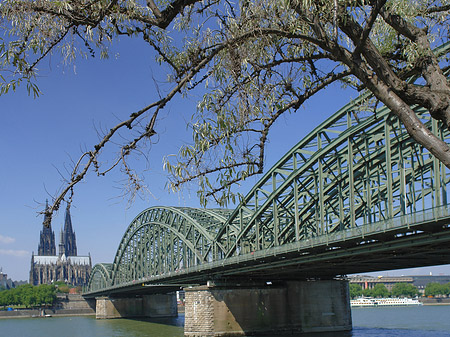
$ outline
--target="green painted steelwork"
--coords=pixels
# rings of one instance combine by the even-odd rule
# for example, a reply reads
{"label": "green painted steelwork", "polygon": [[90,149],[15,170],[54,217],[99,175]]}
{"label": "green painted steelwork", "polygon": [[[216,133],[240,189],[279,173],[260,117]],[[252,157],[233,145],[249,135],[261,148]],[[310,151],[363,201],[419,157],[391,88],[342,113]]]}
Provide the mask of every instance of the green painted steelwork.
{"label": "green painted steelwork", "polygon": [[87,287],[91,291],[97,291],[111,286],[111,277],[110,279],[112,268],[112,264],[100,263],[101,264],[96,264],[92,270],[91,275]]}
{"label": "green painted steelwork", "polygon": [[[210,210],[170,207],[152,207],[139,214],[131,223],[121,241],[113,263],[111,275],[111,284],[115,285],[146,277],[159,275],[189,268],[205,262],[211,262],[215,260],[211,249],[216,234],[226,221],[227,210]],[[219,245],[219,249],[224,249]]]}
{"label": "green painted steelwork", "polygon": [[[429,153],[414,141],[394,116],[385,107],[376,112],[356,113],[359,104],[352,103],[341,110],[315,130],[284,156],[253,188],[241,204],[232,214],[215,239],[217,244],[225,247],[223,258],[239,255],[345,230],[446,204],[446,186],[449,180],[448,170]],[[422,109],[416,111],[431,129],[448,143],[449,132],[438,128]],[[235,236],[226,228],[229,224],[243,229]]]}
{"label": "green painted steelwork", "polygon": [[[109,293],[123,289],[137,289],[135,285],[193,283],[223,277],[262,277],[325,277],[352,272],[375,270],[382,264],[373,265],[365,264],[373,253],[392,262],[383,269],[430,264],[433,259],[438,263],[445,262],[448,255],[441,249],[442,260],[436,246],[450,243],[450,210],[447,204],[447,185],[450,179],[449,170],[409,136],[405,129],[386,107],[381,107],[375,111],[364,109],[364,102],[372,98],[368,95],[364,95],[341,109],[319,126],[281,158],[250,191],[235,210],[168,207],[152,207],[139,214],[128,227],[121,241],[112,265],[95,266],[87,294]],[[416,112],[428,127],[443,140],[450,144],[450,132],[440,127],[424,109],[416,108]],[[406,261],[403,256],[416,256],[416,263]],[[423,261],[414,250],[422,249]]]}

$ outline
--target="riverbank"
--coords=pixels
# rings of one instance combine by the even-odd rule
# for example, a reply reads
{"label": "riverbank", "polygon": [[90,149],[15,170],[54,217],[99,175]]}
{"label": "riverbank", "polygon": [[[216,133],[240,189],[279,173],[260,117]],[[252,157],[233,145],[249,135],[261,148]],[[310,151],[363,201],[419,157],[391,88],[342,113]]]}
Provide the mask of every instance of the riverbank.
{"label": "riverbank", "polygon": [[78,294],[68,294],[66,295],[58,295],[57,301],[53,308],[37,309],[20,309],[12,311],[0,311],[0,318],[16,318],[39,317],[45,317],[45,315],[56,316],[78,316],[95,315],[95,301],[88,301]]}
{"label": "riverbank", "polygon": [[[0,319],[5,318],[18,318],[41,317],[45,315],[57,316],[61,317],[66,316],[90,316],[95,315],[95,301],[87,301],[80,295],[76,294],[58,295],[57,302],[53,308],[47,308],[43,311],[40,309],[22,309],[11,311],[0,311]],[[419,301],[428,306],[437,305],[450,305],[450,298],[420,298]],[[178,313],[183,314],[184,312],[184,306],[180,305],[178,307]]]}
{"label": "riverbank", "polygon": [[423,305],[450,305],[450,298],[428,298],[424,297],[419,299],[419,301],[423,303]]}

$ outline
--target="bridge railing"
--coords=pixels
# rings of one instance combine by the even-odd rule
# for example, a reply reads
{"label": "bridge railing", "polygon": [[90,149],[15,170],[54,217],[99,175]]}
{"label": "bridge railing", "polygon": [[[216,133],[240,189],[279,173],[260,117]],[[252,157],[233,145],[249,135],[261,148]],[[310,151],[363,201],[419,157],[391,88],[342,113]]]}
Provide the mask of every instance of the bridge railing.
{"label": "bridge railing", "polygon": [[[365,239],[369,240],[371,236],[376,236],[377,234],[390,232],[399,233],[406,235],[418,230],[420,226],[428,223],[432,224],[440,221],[444,222],[446,218],[450,220],[450,205],[444,205],[425,210],[381,221],[366,224],[332,233],[327,233],[298,242],[290,243],[280,246],[276,246],[269,249],[256,251],[240,255],[236,255],[223,260],[213,262],[191,268],[190,271],[193,272],[220,267],[226,264],[239,264],[254,260],[281,255],[297,251],[302,254],[313,248],[321,246],[328,246],[331,251],[336,244],[338,245],[345,241],[360,239],[362,243]],[[450,226],[450,223],[445,226]]]}

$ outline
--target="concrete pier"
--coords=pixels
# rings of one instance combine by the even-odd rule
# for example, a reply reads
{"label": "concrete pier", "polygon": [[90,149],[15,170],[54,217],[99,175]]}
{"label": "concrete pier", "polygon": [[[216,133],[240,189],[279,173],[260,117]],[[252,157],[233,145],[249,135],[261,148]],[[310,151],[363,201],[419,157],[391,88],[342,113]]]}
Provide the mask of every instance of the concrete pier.
{"label": "concrete pier", "polygon": [[323,281],[290,281],[280,285],[254,286],[204,286],[185,289],[185,336],[191,337],[224,336],[265,335],[270,334],[274,335],[313,332],[347,331],[352,329],[348,282],[339,280],[325,280]]}
{"label": "concrete pier", "polygon": [[168,294],[160,294],[144,295],[139,297],[121,298],[116,298],[102,297],[96,298],[96,318],[99,319],[120,318],[135,317],[148,317],[152,318],[159,317],[177,317],[177,310],[176,293],[170,293]]}

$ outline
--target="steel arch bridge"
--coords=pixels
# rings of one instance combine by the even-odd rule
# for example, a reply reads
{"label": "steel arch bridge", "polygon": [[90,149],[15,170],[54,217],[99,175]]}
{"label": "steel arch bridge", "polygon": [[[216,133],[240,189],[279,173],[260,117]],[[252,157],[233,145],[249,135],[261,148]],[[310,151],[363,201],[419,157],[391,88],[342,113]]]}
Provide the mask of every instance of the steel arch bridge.
{"label": "steel arch bridge", "polygon": [[[374,111],[364,110],[365,102],[372,98],[365,95],[345,106],[320,125],[282,157],[261,179],[234,210],[169,207],[152,207],[139,214],[128,227],[120,243],[113,264],[95,265],[85,296],[131,291],[141,291],[145,287],[201,283],[214,278],[280,279],[295,278],[326,278],[352,273],[450,263],[450,208],[447,204],[449,175],[449,170],[408,135],[405,129],[386,107],[382,107]],[[424,109],[416,108],[416,113],[437,136],[449,143],[449,131],[440,127]]]}

